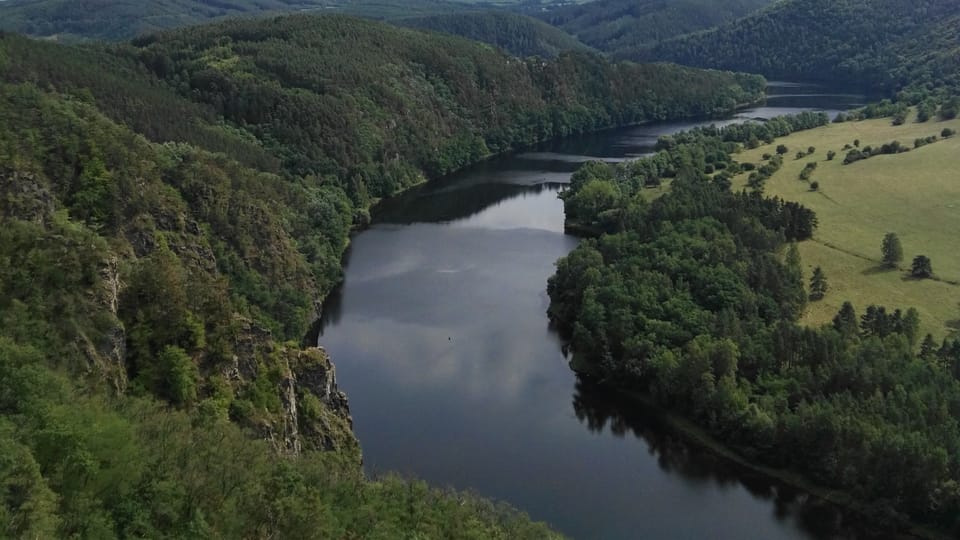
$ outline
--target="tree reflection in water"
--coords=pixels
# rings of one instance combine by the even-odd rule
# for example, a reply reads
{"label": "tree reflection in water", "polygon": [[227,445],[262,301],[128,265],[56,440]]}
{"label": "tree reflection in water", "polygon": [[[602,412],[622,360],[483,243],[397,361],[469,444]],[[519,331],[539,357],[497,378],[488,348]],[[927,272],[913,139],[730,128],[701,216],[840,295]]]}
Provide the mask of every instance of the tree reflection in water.
{"label": "tree reflection in water", "polygon": [[817,539],[845,539],[866,540],[892,537],[889,531],[880,532],[871,529],[860,517],[835,505],[721,457],[702,447],[690,442],[669,425],[662,412],[635,399],[631,399],[584,376],[577,376],[572,404],[576,416],[592,433],[608,433],[621,438],[631,435],[645,442],[649,454],[654,457],[662,471],[676,475],[691,485],[742,486],[758,499],[771,501],[775,518],[780,521],[792,520],[806,533]]}

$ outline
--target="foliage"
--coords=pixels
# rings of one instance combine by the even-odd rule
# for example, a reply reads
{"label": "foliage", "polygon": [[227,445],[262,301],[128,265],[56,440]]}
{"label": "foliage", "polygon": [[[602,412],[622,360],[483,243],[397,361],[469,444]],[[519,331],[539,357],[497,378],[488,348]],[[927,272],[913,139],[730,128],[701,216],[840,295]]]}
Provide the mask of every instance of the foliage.
{"label": "foliage", "polygon": [[[612,224],[603,235],[583,241],[568,257],[560,260],[547,288],[551,298],[549,314],[570,336],[574,368],[617,387],[644,392],[661,405],[683,413],[749,459],[799,472],[820,485],[844,490],[868,504],[876,522],[896,527],[909,518],[955,533],[960,529],[960,460],[960,342],[947,342],[923,358],[915,352],[921,324],[917,310],[887,312],[882,306],[869,306],[860,319],[852,305],[846,302],[831,326],[815,329],[796,325],[804,297],[798,258],[791,246],[784,262],[778,257],[790,230],[768,213],[777,203],[756,194],[736,194],[698,173],[680,172],[673,181],[670,192],[644,206],[623,192],[615,208],[597,207],[597,216],[580,207],[568,219]],[[630,163],[605,170],[590,164],[587,182],[574,182],[564,196],[565,202],[576,200],[586,187],[605,181],[625,191]],[[679,135],[691,145],[686,154],[710,153],[711,139]],[[810,292],[826,292],[826,278],[817,268]],[[618,209],[619,220],[603,217]]]}
{"label": "foliage", "polygon": [[892,267],[896,267],[903,259],[903,251],[901,243],[898,236],[894,233],[890,232],[885,235],[882,242],[881,249],[882,260],[885,265]]}
{"label": "foliage", "polygon": [[811,277],[809,289],[810,293],[809,295],[811,300],[819,300],[823,299],[829,287],[826,277],[821,267],[819,266],[815,268]]}
{"label": "foliage", "polygon": [[828,81],[893,92],[905,89],[910,102],[918,103],[938,93],[937,88],[960,89],[957,58],[954,53],[960,20],[954,0],[922,0],[915,2],[892,0],[786,0],[713,30],[664,42],[645,58],[675,61],[686,64],[756,72],[772,77]]}
{"label": "foliage", "polygon": [[476,538],[551,537],[546,528],[491,503],[397,479],[364,480],[343,394],[337,390],[326,353],[281,342],[302,339],[322,299],[340,279],[340,261],[353,227],[364,224],[374,199],[528,141],[621,123],[716,113],[761,94],[762,78],[674,67],[612,64],[591,55],[569,54],[551,62],[520,61],[480,44],[345,18],[293,17],[260,21],[243,21],[149,37],[130,45],[67,47],[0,33],[0,450],[0,480],[7,490],[0,507],[1,537],[331,537],[335,538],[456,537]]}
{"label": "foliage", "polygon": [[458,13],[401,19],[395,22],[403,26],[446,33],[493,45],[519,57],[537,56],[547,58],[557,57],[562,51],[579,50],[584,51],[590,48],[562,30],[535,19],[514,13],[495,11]]}
{"label": "foliage", "polygon": [[917,255],[913,260],[911,266],[911,276],[915,278],[929,278],[933,276],[932,263],[929,257],[922,255]]}
{"label": "foliage", "polygon": [[0,3],[0,30],[14,31],[40,38],[65,42],[100,40],[125,40],[149,32],[210,22],[230,17],[276,15],[286,13],[318,11],[335,12],[374,18],[397,18],[462,12],[476,2],[472,0],[281,0],[123,0],[97,3],[95,8],[69,0],[5,0]]}
{"label": "foliage", "polygon": [[340,461],[335,454],[310,453],[296,460],[277,459],[267,442],[252,440],[234,424],[167,409],[150,400],[125,398],[115,403],[77,391],[67,379],[44,366],[43,352],[0,336],[0,408],[4,416],[0,423],[0,481],[7,495],[0,504],[4,536],[127,538],[131,537],[176,538],[200,536],[230,538],[273,536],[288,538],[385,538],[408,534],[429,538],[553,538],[544,526],[530,523],[522,514],[466,494],[442,492],[417,482],[390,477],[367,483],[352,463]]}
{"label": "foliage", "polygon": [[450,173],[493,153],[502,152],[543,140],[602,128],[677,117],[718,114],[762,93],[761,79],[661,65],[612,64],[591,54],[567,53],[552,61],[518,60],[485,46],[453,37],[418,32],[350,18],[293,16],[264,21],[239,20],[140,39],[120,52],[143,63],[181,92],[214,108],[219,115],[253,135],[263,146],[283,159],[284,169],[300,175],[335,176],[356,205],[364,205],[361,188],[374,198],[389,195],[416,182]]}
{"label": "foliage", "polygon": [[769,0],[678,0],[666,2],[659,0],[598,0],[587,3],[571,3],[552,9],[538,10],[531,13],[579,38],[582,42],[620,59],[635,59],[644,51],[662,41],[677,36],[711,28],[745,15],[770,3]]}

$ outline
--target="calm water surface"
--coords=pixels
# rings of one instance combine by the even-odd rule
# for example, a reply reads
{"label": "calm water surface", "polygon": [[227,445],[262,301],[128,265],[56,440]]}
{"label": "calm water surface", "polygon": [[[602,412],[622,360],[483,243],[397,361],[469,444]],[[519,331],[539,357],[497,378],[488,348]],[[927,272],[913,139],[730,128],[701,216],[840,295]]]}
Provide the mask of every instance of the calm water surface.
{"label": "calm water surface", "polygon": [[[327,301],[319,343],[328,349],[337,365],[340,386],[347,391],[368,474],[395,471],[508,502],[574,538],[623,539],[793,539],[849,536],[842,518],[833,509],[804,495],[736,468],[676,438],[654,414],[618,400],[576,378],[567,365],[561,340],[548,326],[546,284],[556,260],[574,248],[578,240],[563,233],[563,207],[556,195],[580,163],[591,158],[617,161],[647,154],[658,136],[698,125],[692,122],[645,126],[563,141],[484,164],[455,177],[430,184],[381,205],[374,213],[375,225],[355,237],[347,259],[345,284]],[[767,117],[808,109],[835,111],[861,104],[863,98],[807,86],[785,84],[772,86],[768,105],[743,111],[728,122]]]}

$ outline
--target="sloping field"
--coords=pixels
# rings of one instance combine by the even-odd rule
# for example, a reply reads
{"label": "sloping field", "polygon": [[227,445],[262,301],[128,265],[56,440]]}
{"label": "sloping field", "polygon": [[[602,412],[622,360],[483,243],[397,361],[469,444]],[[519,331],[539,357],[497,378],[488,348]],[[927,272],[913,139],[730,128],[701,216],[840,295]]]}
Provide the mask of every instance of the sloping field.
{"label": "sloping field", "polygon": [[[765,193],[800,202],[816,211],[820,225],[814,239],[800,246],[808,279],[814,266],[823,267],[831,287],[824,300],[810,304],[804,320],[811,324],[828,323],[847,299],[861,312],[869,303],[895,308],[916,307],[921,313],[924,330],[939,338],[948,334],[960,319],[960,172],[960,135],[913,150],[914,139],[939,134],[945,127],[960,131],[960,120],[918,123],[911,118],[902,126],[893,126],[889,119],[849,122],[801,132],[739,155],[737,161],[761,164],[763,153],[773,154],[780,143],[788,147],[783,167],[766,182]],[[893,155],[880,155],[844,166],[845,144],[852,144],[859,139],[861,148],[898,141],[912,151]],[[900,270],[888,270],[881,267],[881,241],[887,232],[895,232],[901,240],[905,257]],[[921,254],[931,257],[936,280],[912,280],[906,275],[913,257]],[[810,161],[818,164],[810,179],[819,183],[819,191],[811,191],[808,181],[798,179],[802,170]],[[798,160],[796,154],[815,146],[815,153]],[[739,176],[733,189],[744,186],[746,175]],[[827,151],[838,152],[833,161],[827,161]]]}

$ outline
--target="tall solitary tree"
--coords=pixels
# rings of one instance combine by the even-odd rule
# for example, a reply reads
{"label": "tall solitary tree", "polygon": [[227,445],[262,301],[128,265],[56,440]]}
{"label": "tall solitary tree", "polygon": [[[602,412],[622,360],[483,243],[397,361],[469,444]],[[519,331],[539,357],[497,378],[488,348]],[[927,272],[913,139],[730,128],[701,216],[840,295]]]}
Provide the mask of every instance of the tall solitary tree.
{"label": "tall solitary tree", "polygon": [[824,273],[819,266],[814,269],[810,283],[810,300],[819,300],[824,297],[828,289],[828,284]]}
{"label": "tall solitary tree", "polygon": [[911,268],[911,275],[916,278],[929,278],[933,276],[932,265],[930,258],[924,255],[918,255],[913,260]]}
{"label": "tall solitary tree", "polygon": [[898,263],[903,260],[903,250],[899,239],[895,233],[890,232],[886,234],[883,239],[881,248],[882,254],[882,259],[884,264],[889,267],[896,267]]}

